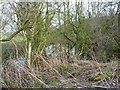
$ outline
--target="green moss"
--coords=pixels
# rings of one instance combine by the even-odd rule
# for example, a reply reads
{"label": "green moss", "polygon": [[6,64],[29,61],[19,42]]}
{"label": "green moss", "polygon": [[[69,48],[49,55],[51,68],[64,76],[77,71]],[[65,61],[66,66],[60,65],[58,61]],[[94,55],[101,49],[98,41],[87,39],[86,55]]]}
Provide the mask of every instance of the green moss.
{"label": "green moss", "polygon": [[54,85],[58,83],[58,81],[54,80],[56,81],[45,81],[45,83],[50,84],[54,84]]}
{"label": "green moss", "polygon": [[109,76],[112,76],[113,73],[107,68],[104,68],[103,71],[103,73]]}
{"label": "green moss", "polygon": [[66,73],[71,71],[71,65],[67,64],[69,65],[64,66],[62,65],[56,66],[57,69],[60,73],[65,74],[66,74]]}
{"label": "green moss", "polygon": [[30,87],[33,88],[44,88],[42,87]]}
{"label": "green moss", "polygon": [[107,75],[103,75],[99,74],[96,76],[91,78],[91,81],[100,81],[100,80],[108,78],[108,76]]}
{"label": "green moss", "polygon": [[110,63],[116,64],[120,63],[120,60],[115,60],[117,61],[113,61]]}

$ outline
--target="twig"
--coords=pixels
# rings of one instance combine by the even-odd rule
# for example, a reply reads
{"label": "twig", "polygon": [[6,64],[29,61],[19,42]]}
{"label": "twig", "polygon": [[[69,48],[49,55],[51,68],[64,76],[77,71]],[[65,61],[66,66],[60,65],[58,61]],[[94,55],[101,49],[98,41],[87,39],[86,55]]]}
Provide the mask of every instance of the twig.
{"label": "twig", "polygon": [[80,85],[84,87],[88,87],[86,86],[85,86],[81,84],[77,81],[76,82],[77,78],[76,78],[71,74],[68,72],[67,73],[75,79],[74,81]]}
{"label": "twig", "polygon": [[41,80],[35,76],[35,75],[24,69],[18,65],[16,66],[22,69],[22,70],[33,77],[41,83],[48,88],[50,87],[47,85]]}
{"label": "twig", "polygon": [[[64,79],[65,79],[60,73],[47,62],[40,54],[40,58],[47,64],[48,64],[49,67],[55,71],[58,75]],[[82,85],[78,82],[74,80],[76,82],[82,86],[85,87],[87,86]],[[69,72],[69,74],[70,74],[70,73]],[[75,77],[74,76],[74,78],[75,78]]]}

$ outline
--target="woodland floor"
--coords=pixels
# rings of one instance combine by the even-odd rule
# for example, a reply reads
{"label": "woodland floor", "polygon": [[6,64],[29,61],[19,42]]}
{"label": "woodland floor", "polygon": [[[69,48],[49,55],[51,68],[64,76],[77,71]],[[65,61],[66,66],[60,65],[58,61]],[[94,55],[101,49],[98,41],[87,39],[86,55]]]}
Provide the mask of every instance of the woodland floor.
{"label": "woodland floor", "polygon": [[65,61],[55,60],[46,63],[45,62],[41,62],[41,67],[39,68],[33,69],[21,68],[21,71],[16,70],[19,68],[12,62],[12,61],[3,66],[2,79],[3,79],[2,84],[3,87],[10,87],[14,88],[18,87],[31,88],[43,88],[47,87],[52,88],[50,87],[59,88],[74,88],[93,87],[101,87],[112,88],[116,88],[119,86],[118,81],[119,76],[118,65],[118,61],[112,61],[108,63],[99,63],[96,61],[90,60],[92,61],[86,60],[82,60],[76,61],[73,63],[68,63],[64,60]]}

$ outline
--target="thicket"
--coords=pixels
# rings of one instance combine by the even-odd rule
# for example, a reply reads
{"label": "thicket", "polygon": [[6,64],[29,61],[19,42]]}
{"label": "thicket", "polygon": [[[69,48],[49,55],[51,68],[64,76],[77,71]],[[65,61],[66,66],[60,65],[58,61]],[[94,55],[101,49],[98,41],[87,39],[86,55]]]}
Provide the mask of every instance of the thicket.
{"label": "thicket", "polygon": [[[1,5],[2,17],[0,21],[2,21],[1,29],[0,33],[2,34],[0,42],[2,46],[2,60],[4,64],[3,70],[3,74],[4,81],[8,86],[10,85],[14,87],[14,83],[18,81],[17,86],[26,87],[28,86],[31,87],[38,84],[34,84],[40,82],[39,84],[42,84],[47,87],[46,83],[42,82],[38,73],[43,76],[43,81],[46,81],[46,76],[48,75],[43,75],[44,72],[48,74],[51,69],[61,77],[67,74],[73,78],[80,75],[78,71],[83,71],[81,75],[85,75],[91,79],[96,81],[103,80],[107,80],[105,79],[109,77],[113,77],[112,78],[111,84],[114,78],[115,79],[119,77],[116,74],[117,69],[117,65],[111,64],[111,66],[101,63],[101,65],[97,62],[106,62],[114,60],[119,60],[120,58],[120,2],[88,2],[88,4],[81,2],[73,2],[75,3],[67,2],[7,2],[9,3],[2,2]],[[21,71],[16,71],[14,63],[18,61],[23,61],[20,67]],[[9,76],[5,73],[13,74],[15,77]],[[94,69],[89,71],[88,68],[92,69],[94,67],[96,71],[94,72]],[[96,77],[91,77],[87,76],[87,75],[97,76],[97,80]],[[103,70],[105,66],[108,70]],[[53,76],[54,72],[49,75]],[[97,73],[96,75],[91,72]],[[70,75],[71,72],[74,75]],[[112,86],[116,87],[116,84]],[[23,69],[24,65],[26,67]],[[102,67],[102,70],[99,68]],[[28,80],[25,78],[28,77]],[[75,73],[71,71],[75,71]],[[30,82],[30,86],[28,85]],[[85,61],[90,60],[92,61]],[[15,81],[16,78],[18,79]],[[12,82],[12,84],[9,83]]]}
{"label": "thicket", "polygon": [[[3,5],[3,16],[6,17],[2,18],[3,23],[3,27],[1,28],[7,27],[7,25],[12,24],[11,26],[14,27],[8,32],[13,33],[13,31],[19,30],[21,31],[20,36],[22,38],[21,41],[18,37],[18,41],[19,39],[23,45],[25,53],[24,52],[26,58],[30,65],[32,59],[37,59],[33,57],[36,56],[40,54],[56,56],[61,57],[63,57],[70,61],[72,57],[76,57],[77,61],[79,59],[87,59],[89,60],[94,59],[100,61],[105,61],[109,59],[119,58],[120,54],[120,44],[119,37],[120,31],[119,33],[118,23],[119,3],[117,2],[105,2],[107,3],[99,2],[88,3],[88,7],[86,10],[84,3],[82,2],[77,2],[73,4],[69,2],[52,2],[54,3],[48,2],[35,2],[31,3],[27,2],[26,3],[20,2],[16,2],[18,3],[5,3]],[[5,50],[7,46],[6,47],[3,42],[3,58],[7,50]],[[5,31],[3,28],[3,33],[4,39],[5,37]],[[6,4],[10,7],[6,8],[4,7],[5,4]],[[13,9],[9,12],[5,11],[8,9]],[[6,24],[5,22],[9,22],[7,21],[11,22]],[[4,19],[8,18],[10,19],[6,20]],[[11,49],[15,46],[13,45]],[[52,53],[49,52],[54,52]]]}

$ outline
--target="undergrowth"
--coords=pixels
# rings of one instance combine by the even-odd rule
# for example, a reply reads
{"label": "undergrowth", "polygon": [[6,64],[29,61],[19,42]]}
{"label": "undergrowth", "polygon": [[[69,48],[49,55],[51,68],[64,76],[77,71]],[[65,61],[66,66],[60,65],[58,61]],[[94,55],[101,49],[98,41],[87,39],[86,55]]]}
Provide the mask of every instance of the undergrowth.
{"label": "undergrowth", "polygon": [[[3,79],[2,86],[5,87],[12,87],[16,88],[21,87],[41,88],[50,87],[57,87],[55,88],[66,87],[70,88],[77,87],[88,87],[94,85],[103,85],[103,84],[107,87],[117,87],[117,83],[118,75],[116,74],[117,72],[117,63],[99,63],[99,65],[95,65],[99,62],[93,61],[87,61],[81,60],[65,66],[64,64],[62,65],[56,65],[56,66],[51,64],[52,68],[43,67],[40,71],[39,69],[38,71],[33,68],[32,69],[28,69],[25,64],[24,68],[19,67],[19,65],[15,64],[15,61],[9,60],[8,60],[6,64],[5,62],[3,66],[2,79]],[[59,71],[59,74],[54,71],[54,68],[58,73]],[[98,69],[101,68],[102,72]],[[19,70],[17,69],[20,68]],[[105,83],[102,82],[104,81]],[[106,83],[108,84],[105,84]]]}

